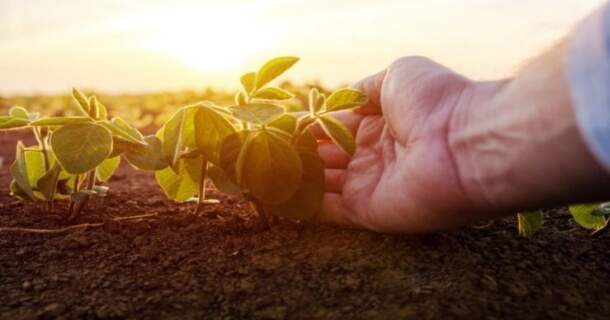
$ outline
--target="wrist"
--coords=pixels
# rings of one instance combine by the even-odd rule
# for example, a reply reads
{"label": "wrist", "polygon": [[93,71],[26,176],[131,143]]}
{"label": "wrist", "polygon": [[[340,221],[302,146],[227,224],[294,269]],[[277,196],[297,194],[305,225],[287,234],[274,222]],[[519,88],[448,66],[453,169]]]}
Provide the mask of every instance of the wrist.
{"label": "wrist", "polygon": [[[454,155],[457,169],[463,188],[473,204],[473,209],[488,218],[516,212],[520,210],[600,199],[608,195],[610,187],[610,177],[594,159],[581,137],[570,101],[567,86],[562,69],[546,73],[543,78],[529,79],[527,73],[517,79],[495,82],[473,83],[457,106],[451,121],[449,136],[449,146]],[[545,73],[544,69],[537,68],[539,72]]]}

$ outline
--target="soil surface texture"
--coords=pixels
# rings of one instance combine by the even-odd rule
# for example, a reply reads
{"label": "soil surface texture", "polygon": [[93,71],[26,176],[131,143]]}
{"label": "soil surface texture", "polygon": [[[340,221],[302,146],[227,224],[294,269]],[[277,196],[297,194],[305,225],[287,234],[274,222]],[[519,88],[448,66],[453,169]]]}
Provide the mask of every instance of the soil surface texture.
{"label": "soil surface texture", "polygon": [[[278,221],[267,230],[260,229],[257,218],[243,198],[211,192],[211,197],[221,200],[220,204],[209,205],[198,215],[193,214],[194,204],[177,204],[167,201],[150,173],[137,171],[123,163],[118,173],[110,182],[109,196],[92,200],[78,223],[106,222],[103,226],[79,229],[59,234],[0,233],[0,319],[455,319],[607,319],[610,314],[610,236],[593,237],[574,223],[565,209],[547,210],[543,228],[532,239],[519,238],[513,218],[445,233],[421,236],[388,235],[324,225]],[[67,205],[59,204],[54,215],[46,212],[43,204],[21,203],[9,196],[9,166],[13,159],[15,135],[0,134],[0,227],[59,228],[67,226],[62,219]],[[133,221],[111,221],[112,218],[153,213],[157,216]]]}

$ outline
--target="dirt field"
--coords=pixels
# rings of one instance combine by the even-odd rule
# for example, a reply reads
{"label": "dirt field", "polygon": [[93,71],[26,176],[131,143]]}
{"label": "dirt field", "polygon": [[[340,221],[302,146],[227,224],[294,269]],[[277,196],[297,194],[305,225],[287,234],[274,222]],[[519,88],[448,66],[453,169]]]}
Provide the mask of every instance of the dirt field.
{"label": "dirt field", "polygon": [[[192,214],[193,205],[168,203],[150,173],[138,172],[124,165],[111,181],[109,197],[93,200],[79,223],[107,221],[114,217],[153,213],[159,215],[141,221],[108,222],[103,227],[78,230],[59,235],[37,235],[0,232],[0,319],[325,319],[477,319],[607,319],[610,312],[610,235],[594,238],[573,223],[565,209],[548,211],[543,229],[531,239],[519,239],[513,218],[480,227],[470,227],[452,232],[425,236],[393,236],[327,226],[281,221],[269,230],[259,230],[254,214],[242,199],[212,193],[222,204],[208,206],[199,217]],[[0,227],[56,228],[64,226],[59,216],[46,213],[43,205],[23,204],[8,196],[8,167],[12,160],[14,141],[6,133],[0,133],[0,156],[5,160],[0,172]]]}

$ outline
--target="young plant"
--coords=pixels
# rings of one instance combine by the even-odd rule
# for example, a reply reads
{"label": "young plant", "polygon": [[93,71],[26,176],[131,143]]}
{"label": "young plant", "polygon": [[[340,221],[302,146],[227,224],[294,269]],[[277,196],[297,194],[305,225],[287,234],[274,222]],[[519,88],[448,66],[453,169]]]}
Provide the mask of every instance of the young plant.
{"label": "young plant", "polygon": [[[605,203],[579,204],[569,206],[568,209],[574,220],[577,224],[584,228],[592,230],[594,235],[607,231],[610,227],[610,202]],[[544,217],[541,209],[517,214],[518,228],[520,236],[529,237],[536,233],[538,229],[542,226]]]}
{"label": "young plant", "polygon": [[[324,190],[324,163],[317,152],[317,142],[307,128],[317,122],[332,140],[346,152],[351,155],[355,152],[355,143],[351,132],[332,116],[333,112],[353,108],[364,103],[367,98],[359,91],[347,88],[335,91],[327,98],[315,89],[311,91],[309,98],[309,113],[299,118],[286,112],[281,103],[294,97],[293,94],[278,87],[268,86],[270,82],[290,68],[299,60],[294,57],[279,57],[266,62],[258,71],[244,74],[240,79],[243,89],[237,93],[235,99],[236,105],[229,107],[234,123],[239,123],[238,129],[223,140],[220,148],[218,161],[218,175],[226,185],[237,187],[253,205],[264,224],[267,224],[267,215],[279,216],[293,219],[305,219],[313,217],[320,211]],[[196,122],[194,127],[205,126],[204,122]]]}
{"label": "young plant", "polygon": [[30,113],[19,107],[12,108],[7,116],[0,118],[0,130],[32,129],[38,145],[26,147],[20,140],[17,144],[15,160],[9,171],[13,178],[11,185],[11,194],[23,200],[48,202],[49,210],[53,210],[54,200],[70,199],[68,220],[73,221],[78,217],[92,195],[105,195],[107,188],[96,184],[107,181],[118,167],[120,160],[118,156],[125,151],[139,150],[148,146],[139,132],[119,118],[115,118],[109,121],[106,107],[97,101],[95,96],[87,97],[74,88],[73,97],[77,103],[79,115],[40,118],[38,114]]}
{"label": "young plant", "polygon": [[[202,205],[209,203],[217,203],[216,200],[206,199],[207,182],[218,171],[220,143],[228,136],[234,133],[236,129],[230,120],[228,111],[211,103],[206,101],[182,108],[175,112],[153,138],[158,149],[155,153],[157,159],[158,166],[151,165],[148,169],[155,170],[155,176],[158,183],[164,191],[168,198],[178,202],[197,200],[196,214],[200,211]],[[134,163],[129,157],[126,159],[142,169],[142,164]],[[219,181],[216,185],[222,185]]]}

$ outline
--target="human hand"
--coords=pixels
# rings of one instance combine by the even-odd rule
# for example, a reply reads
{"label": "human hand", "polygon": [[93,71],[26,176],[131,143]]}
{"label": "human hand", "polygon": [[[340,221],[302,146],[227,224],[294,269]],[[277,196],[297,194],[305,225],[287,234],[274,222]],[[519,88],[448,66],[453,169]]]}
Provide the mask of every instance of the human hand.
{"label": "human hand", "polygon": [[386,70],[363,80],[356,86],[368,95],[369,102],[360,108],[337,115],[353,132],[357,146],[356,153],[350,158],[330,142],[319,127],[311,127],[319,140],[319,151],[326,164],[326,192],[324,198],[322,220],[385,232],[420,233],[449,229],[482,220],[501,217],[524,210],[607,199],[610,176],[595,159],[581,136],[571,104],[570,90],[565,73],[565,46],[558,46],[527,66],[513,79],[483,82],[471,81],[423,57],[408,57],[397,60]]}
{"label": "human hand", "polygon": [[[356,152],[351,159],[329,140],[320,140],[319,151],[326,164],[326,191],[323,207],[323,220],[385,232],[402,232],[413,233],[433,231],[457,226],[472,221],[475,206],[463,190],[456,168],[455,160],[448,144],[448,135],[452,114],[459,105],[468,99],[467,86],[472,85],[470,81],[427,59],[418,57],[410,57],[397,60],[385,71],[362,80],[356,87],[367,94],[370,102],[360,108],[337,115],[353,132],[357,144]],[[313,127],[313,131],[319,139],[327,139],[319,128]]]}

